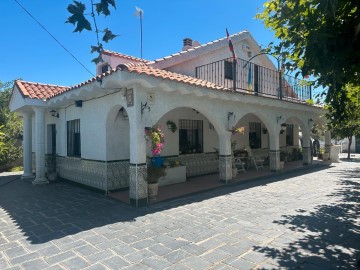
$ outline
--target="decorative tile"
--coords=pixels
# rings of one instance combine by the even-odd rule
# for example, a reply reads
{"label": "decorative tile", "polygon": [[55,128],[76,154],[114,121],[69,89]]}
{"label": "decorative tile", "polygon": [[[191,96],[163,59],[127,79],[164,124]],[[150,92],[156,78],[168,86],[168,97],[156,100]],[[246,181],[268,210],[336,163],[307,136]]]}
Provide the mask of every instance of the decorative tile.
{"label": "decorative tile", "polygon": [[270,170],[272,171],[276,171],[280,170],[280,150],[269,150],[270,166]]}
{"label": "decorative tile", "polygon": [[220,179],[220,180],[224,180],[227,181],[232,179],[232,156],[230,155],[226,156],[224,155],[220,155],[219,158]]}
{"label": "decorative tile", "polygon": [[148,189],[147,184],[146,178],[147,180],[147,165],[145,164],[130,164],[129,168],[130,182],[130,198],[133,199],[138,200],[142,199],[147,198],[147,193]]}

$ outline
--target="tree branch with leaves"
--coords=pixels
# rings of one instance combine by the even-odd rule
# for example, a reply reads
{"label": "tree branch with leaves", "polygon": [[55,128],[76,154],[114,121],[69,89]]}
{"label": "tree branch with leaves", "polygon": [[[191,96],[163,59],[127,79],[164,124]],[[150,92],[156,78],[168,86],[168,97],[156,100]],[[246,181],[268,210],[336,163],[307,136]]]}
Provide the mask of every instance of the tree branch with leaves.
{"label": "tree branch with leaves", "polygon": [[[109,28],[102,29],[104,30],[99,30],[96,19],[96,16],[104,15],[105,17],[110,15],[110,8],[116,8],[116,0],[101,0],[95,4],[93,0],[90,0],[90,8],[91,12],[88,14],[85,13],[87,9],[85,4],[81,2],[77,1],[73,1],[73,4],[69,4],[67,8],[68,12],[71,14],[67,19],[66,23],[72,23],[75,27],[74,32],[81,32],[84,30],[90,31],[94,31],[96,35],[97,44],[91,46],[91,53],[97,52],[98,56],[91,61],[96,64],[102,61],[101,54],[103,50],[103,46],[102,42],[108,43],[110,41],[114,39],[117,35],[113,34]],[[93,22],[91,23],[89,19],[86,17],[90,16]],[[101,32],[102,36],[101,41],[99,36]],[[96,11],[97,14],[95,14],[95,9]]]}

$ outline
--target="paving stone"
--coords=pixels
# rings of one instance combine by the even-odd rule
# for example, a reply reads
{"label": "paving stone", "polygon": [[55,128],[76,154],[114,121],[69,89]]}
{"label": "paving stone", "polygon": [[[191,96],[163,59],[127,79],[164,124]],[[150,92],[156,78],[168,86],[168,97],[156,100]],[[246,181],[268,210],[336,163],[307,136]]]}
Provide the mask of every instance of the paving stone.
{"label": "paving stone", "polygon": [[37,258],[39,258],[39,254],[35,252],[31,252],[14,258],[9,260],[10,264],[13,265],[22,264],[28,261],[33,260]]}
{"label": "paving stone", "polygon": [[231,255],[221,250],[211,250],[211,251],[206,253],[201,256],[202,258],[212,263],[217,263],[231,256]]}
{"label": "paving stone", "polygon": [[202,259],[201,257],[191,256],[184,261],[182,263],[192,269],[197,269],[202,270],[200,269],[205,269],[209,268],[212,264],[206,260]]}
{"label": "paving stone", "polygon": [[27,252],[22,246],[18,246],[13,248],[7,249],[5,250],[4,253],[9,259],[11,259],[28,253]]}
{"label": "paving stone", "polygon": [[192,255],[182,250],[176,250],[169,253],[164,256],[163,257],[167,260],[172,263],[177,263],[187,258]]}
{"label": "paving stone", "polygon": [[139,263],[135,264],[134,264],[124,268],[124,269],[129,270],[149,270],[149,266]]}
{"label": "paving stone", "polygon": [[100,263],[95,263],[97,264],[94,264],[90,266],[85,268],[87,270],[106,270],[110,269],[106,267]]}
{"label": "paving stone", "polygon": [[103,264],[111,269],[121,269],[126,266],[129,266],[130,264],[130,263],[119,256],[114,256],[112,257],[102,261]]}
{"label": "paving stone", "polygon": [[141,250],[135,253],[131,254],[125,256],[125,259],[134,263],[141,262],[143,259],[154,256],[155,254],[152,252],[148,250]]}
{"label": "paving stone", "polygon": [[59,253],[49,257],[46,257],[45,260],[50,264],[54,264],[59,263],[61,262],[69,259],[76,256],[76,255],[72,250],[64,252],[60,253]]}
{"label": "paving stone", "polygon": [[156,269],[154,270],[160,269],[164,269],[170,266],[171,264],[170,262],[160,257],[155,255],[156,256],[149,257],[142,260],[142,264],[143,264],[151,268],[152,269]]}
{"label": "paving stone", "polygon": [[110,250],[106,250],[96,253],[90,255],[85,257],[85,258],[90,264],[94,264],[95,263],[100,262],[115,255],[115,253]]}
{"label": "paving stone", "polygon": [[162,256],[167,254],[173,251],[173,250],[168,248],[162,244],[158,244],[158,243],[154,245],[153,245],[148,248],[148,250],[159,256]]}
{"label": "paving stone", "polygon": [[93,246],[89,244],[88,244],[81,246],[74,249],[73,250],[77,253],[81,255],[79,256],[88,256],[95,253],[99,252],[101,250],[99,250]]}
{"label": "paving stone", "polygon": [[72,270],[76,270],[85,268],[90,265],[89,264],[86,260],[83,259],[78,256],[76,256],[60,263],[60,265],[65,267],[67,269]]}
{"label": "paving stone", "polygon": [[249,269],[253,269],[255,266],[256,265],[248,261],[241,258],[238,258],[228,263],[231,266],[235,268],[245,270]]}
{"label": "paving stone", "polygon": [[137,249],[139,250],[147,248],[155,244],[156,242],[154,240],[150,239],[145,239],[140,241],[139,241],[131,244],[132,247]]}
{"label": "paving stone", "polygon": [[47,263],[42,259],[34,259],[36,260],[29,261],[22,264],[20,265],[25,269],[45,269],[50,265]]}

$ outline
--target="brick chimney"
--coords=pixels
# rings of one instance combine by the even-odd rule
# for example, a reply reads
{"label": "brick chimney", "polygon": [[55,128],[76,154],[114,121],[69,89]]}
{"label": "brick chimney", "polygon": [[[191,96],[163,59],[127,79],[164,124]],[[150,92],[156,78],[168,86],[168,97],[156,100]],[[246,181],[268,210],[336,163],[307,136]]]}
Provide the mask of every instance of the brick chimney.
{"label": "brick chimney", "polygon": [[193,47],[193,40],[190,38],[184,38],[183,41],[183,46],[182,50],[184,51],[189,49]]}

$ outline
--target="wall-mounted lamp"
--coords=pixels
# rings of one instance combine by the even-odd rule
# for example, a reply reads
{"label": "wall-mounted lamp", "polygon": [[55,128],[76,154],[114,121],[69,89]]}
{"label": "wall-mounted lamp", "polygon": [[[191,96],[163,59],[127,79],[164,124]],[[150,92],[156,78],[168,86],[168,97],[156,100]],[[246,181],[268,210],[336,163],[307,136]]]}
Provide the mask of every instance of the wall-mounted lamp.
{"label": "wall-mounted lamp", "polygon": [[227,117],[228,117],[228,121],[229,121],[231,116],[234,116],[235,119],[235,116],[233,112],[228,112]]}
{"label": "wall-mounted lamp", "polygon": [[312,121],[313,123],[313,119],[309,118],[311,119],[308,119],[308,124],[311,124]]}
{"label": "wall-mounted lamp", "polygon": [[59,117],[59,113],[55,110],[54,109],[50,111],[51,115],[54,117],[60,118]]}
{"label": "wall-mounted lamp", "polygon": [[128,119],[128,115],[125,109],[123,108],[125,107],[123,107],[119,110],[120,114],[124,120],[127,120]]}
{"label": "wall-mounted lamp", "polygon": [[151,109],[147,102],[144,103],[144,105],[141,101],[141,116],[146,108],[147,110],[148,108],[148,112],[150,112],[150,108]]}
{"label": "wall-mounted lamp", "polygon": [[278,123],[280,119],[281,121],[282,117],[283,116],[278,116],[276,117],[277,121]]}

